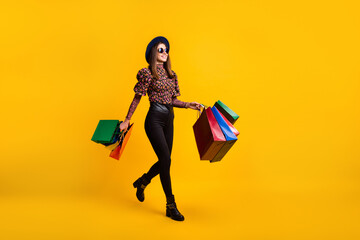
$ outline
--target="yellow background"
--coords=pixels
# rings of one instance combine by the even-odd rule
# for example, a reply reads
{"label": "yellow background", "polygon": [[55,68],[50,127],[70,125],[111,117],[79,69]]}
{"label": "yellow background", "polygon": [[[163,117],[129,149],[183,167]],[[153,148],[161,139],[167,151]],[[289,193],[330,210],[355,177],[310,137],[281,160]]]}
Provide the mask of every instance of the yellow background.
{"label": "yellow background", "polygon": [[[355,1],[253,1],[249,0],[231,1],[107,1],[2,1],[0,5],[0,98],[1,102],[0,187],[0,239],[180,239],[359,239],[360,187],[360,135],[359,4]],[[241,116],[235,125],[240,132],[239,139],[221,162],[211,163],[199,160],[192,128],[196,118],[196,111],[175,108],[175,126],[171,173],[174,192],[179,209],[185,215],[185,221],[180,223],[165,217],[165,197],[157,176],[145,191],[145,203],[137,201],[132,183],[157,160],[142,126],[150,103],[144,96],[132,119],[135,125],[128,145],[119,161],[109,158],[107,149],[90,141],[99,119],[124,119],[133,96],[137,70],[147,66],[144,55],[147,44],[154,36],[166,36],[171,44],[172,67],[179,77],[181,101],[197,101],[210,106],[219,99]]]}

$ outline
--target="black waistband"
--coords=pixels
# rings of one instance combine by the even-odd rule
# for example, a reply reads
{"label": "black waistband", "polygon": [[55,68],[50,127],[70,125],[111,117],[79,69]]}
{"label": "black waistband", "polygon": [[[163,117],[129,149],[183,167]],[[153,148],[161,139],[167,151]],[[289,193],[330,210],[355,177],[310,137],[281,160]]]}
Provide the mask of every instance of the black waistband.
{"label": "black waistband", "polygon": [[152,109],[162,112],[166,112],[171,111],[172,113],[173,109],[173,105],[169,104],[164,104],[156,102],[150,102],[150,109]]}

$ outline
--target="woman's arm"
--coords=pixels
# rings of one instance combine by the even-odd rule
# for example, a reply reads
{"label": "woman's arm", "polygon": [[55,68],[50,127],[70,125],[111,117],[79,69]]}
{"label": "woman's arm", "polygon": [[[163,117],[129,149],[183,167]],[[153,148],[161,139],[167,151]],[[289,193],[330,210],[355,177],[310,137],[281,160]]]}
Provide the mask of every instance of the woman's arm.
{"label": "woman's arm", "polygon": [[122,130],[127,128],[133,114],[136,108],[140,101],[142,96],[137,94],[135,94],[135,95],[132,102],[130,106],[126,117],[124,122],[120,124],[120,130]]}
{"label": "woman's arm", "polygon": [[135,94],[135,95],[132,102],[130,106],[125,120],[130,120],[136,108],[140,101],[142,96],[137,94]]}
{"label": "woman's arm", "polygon": [[201,108],[201,104],[200,104],[196,102],[184,102],[179,100],[175,97],[174,98],[173,96],[172,103],[174,107],[183,108],[190,108],[196,110],[202,109]]}
{"label": "woman's arm", "polygon": [[179,100],[175,97],[174,96],[172,100],[172,104],[174,107],[183,108],[188,108],[190,104],[191,103],[180,101],[182,100]]}

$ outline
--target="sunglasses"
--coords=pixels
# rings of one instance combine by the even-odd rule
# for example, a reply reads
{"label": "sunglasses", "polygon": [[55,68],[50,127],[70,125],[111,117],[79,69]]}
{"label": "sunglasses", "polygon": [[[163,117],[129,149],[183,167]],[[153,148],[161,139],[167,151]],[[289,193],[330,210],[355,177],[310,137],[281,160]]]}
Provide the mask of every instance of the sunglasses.
{"label": "sunglasses", "polygon": [[168,54],[169,53],[169,49],[165,48],[166,49],[162,48],[158,48],[157,51],[160,53],[166,52]]}

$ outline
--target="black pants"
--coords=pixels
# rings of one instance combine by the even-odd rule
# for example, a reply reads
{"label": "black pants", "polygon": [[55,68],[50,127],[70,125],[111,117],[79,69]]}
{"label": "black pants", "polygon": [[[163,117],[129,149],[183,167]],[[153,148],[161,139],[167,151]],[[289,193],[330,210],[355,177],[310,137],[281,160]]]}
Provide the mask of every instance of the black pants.
{"label": "black pants", "polygon": [[172,196],[172,192],[170,175],[171,155],[173,140],[173,124],[174,114],[172,105],[168,105],[152,102],[150,102],[150,107],[145,120],[145,129],[146,133],[155,152],[159,160],[152,166],[148,172],[146,177],[150,180],[158,174],[160,174],[160,178],[163,189],[166,197]]}

